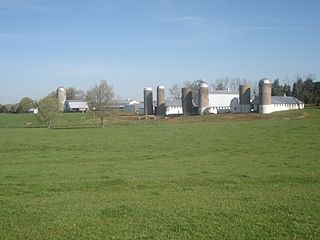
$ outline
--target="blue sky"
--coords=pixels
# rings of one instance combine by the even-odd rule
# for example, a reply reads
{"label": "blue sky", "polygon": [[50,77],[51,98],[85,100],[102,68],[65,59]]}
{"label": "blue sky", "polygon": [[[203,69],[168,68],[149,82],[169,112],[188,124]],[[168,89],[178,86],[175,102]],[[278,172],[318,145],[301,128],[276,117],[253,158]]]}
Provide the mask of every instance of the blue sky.
{"label": "blue sky", "polygon": [[128,0],[0,0],[0,103],[14,103],[26,96],[36,99],[40,99],[61,85],[86,90],[102,79],[107,80],[121,98],[131,98],[142,99],[142,87],[151,86],[155,88],[159,83],[168,88],[174,84],[201,79],[208,82],[214,82],[217,78],[230,77],[239,77],[254,81],[264,77],[285,79],[287,77],[293,80],[299,73],[303,76],[310,73],[320,76],[320,0]]}

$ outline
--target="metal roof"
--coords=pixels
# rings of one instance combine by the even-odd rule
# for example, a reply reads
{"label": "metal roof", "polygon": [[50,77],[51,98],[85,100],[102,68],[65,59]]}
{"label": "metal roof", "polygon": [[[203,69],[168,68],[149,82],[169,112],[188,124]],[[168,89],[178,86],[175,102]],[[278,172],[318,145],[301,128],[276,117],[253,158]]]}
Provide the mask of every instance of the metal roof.
{"label": "metal roof", "polygon": [[299,100],[294,97],[277,96],[272,96],[271,99],[271,103],[274,104],[303,104],[303,102]]}
{"label": "metal roof", "polygon": [[[294,97],[284,96],[271,96],[271,103],[274,104],[303,104],[303,102],[299,100]],[[259,97],[257,96],[252,102],[252,104],[259,104]]]}
{"label": "metal roof", "polygon": [[165,100],[165,106],[170,107],[182,107],[182,103],[181,99],[177,99],[171,98],[173,99],[169,99]]}
{"label": "metal roof", "polygon": [[238,91],[230,90],[211,90],[210,89],[209,94],[213,94],[217,95],[222,94],[239,94],[239,93]]}
{"label": "metal roof", "polygon": [[72,100],[68,100],[66,101],[70,109],[88,109],[88,103],[86,101]]}

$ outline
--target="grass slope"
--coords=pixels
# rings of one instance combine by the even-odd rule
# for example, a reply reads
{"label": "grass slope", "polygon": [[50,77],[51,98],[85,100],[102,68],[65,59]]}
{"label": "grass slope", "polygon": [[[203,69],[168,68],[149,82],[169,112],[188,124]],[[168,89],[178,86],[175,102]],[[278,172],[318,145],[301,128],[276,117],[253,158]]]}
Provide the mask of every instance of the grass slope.
{"label": "grass slope", "polygon": [[317,143],[320,132],[320,110],[310,110],[300,113],[276,114],[264,119],[233,121],[220,118],[204,118],[198,123],[194,117],[189,122],[183,119],[180,123],[110,125],[103,129],[65,129],[59,130],[37,129],[0,129],[0,239],[320,239],[320,150]]}
{"label": "grass slope", "polygon": [[41,125],[37,117],[37,115],[33,114],[10,114],[0,113],[0,128],[15,128],[34,127],[40,127]]}

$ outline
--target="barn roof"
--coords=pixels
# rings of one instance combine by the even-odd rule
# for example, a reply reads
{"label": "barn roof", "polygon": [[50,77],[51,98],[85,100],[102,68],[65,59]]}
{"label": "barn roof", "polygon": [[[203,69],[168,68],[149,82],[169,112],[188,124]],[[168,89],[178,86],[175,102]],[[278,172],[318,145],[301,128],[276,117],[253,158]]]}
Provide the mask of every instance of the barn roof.
{"label": "barn roof", "polygon": [[170,99],[166,99],[165,102],[165,106],[170,107],[180,107],[182,106],[182,102],[181,99],[177,99],[171,98]]}
{"label": "barn roof", "polygon": [[217,95],[222,94],[239,94],[239,92],[234,90],[212,90],[208,92],[210,93],[208,94],[213,94]]}
{"label": "barn roof", "polygon": [[278,96],[272,96],[271,99],[271,103],[274,104],[303,104],[303,102],[299,100],[294,97]]}
{"label": "barn roof", "polygon": [[82,109],[88,109],[88,103],[86,101],[74,100],[67,100],[67,102],[69,106],[69,108],[74,109],[74,108],[77,109],[77,108]]}
{"label": "barn roof", "polygon": [[[271,96],[271,103],[274,104],[303,104],[303,102],[294,97],[282,96]],[[259,97],[257,96],[252,102],[252,104],[259,104]]]}

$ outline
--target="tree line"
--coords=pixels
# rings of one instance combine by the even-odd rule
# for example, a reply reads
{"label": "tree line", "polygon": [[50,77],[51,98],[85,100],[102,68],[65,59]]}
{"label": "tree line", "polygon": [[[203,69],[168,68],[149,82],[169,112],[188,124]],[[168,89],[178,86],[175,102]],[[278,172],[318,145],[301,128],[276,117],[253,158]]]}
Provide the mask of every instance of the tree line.
{"label": "tree line", "polygon": [[[23,97],[18,103],[14,104],[2,105],[0,103],[0,113],[18,113],[16,114],[23,113],[28,113],[30,109],[34,108],[38,108],[39,104],[39,101],[34,100],[29,97]],[[70,87],[66,89],[66,99],[69,100],[82,100],[86,99],[86,92],[83,90],[79,90],[73,87]],[[56,96],[56,91],[53,91],[47,95],[47,97],[49,96],[55,98]]]}
{"label": "tree line", "polygon": [[316,105],[320,105],[320,82],[314,82],[315,77],[311,76],[307,76],[304,80],[302,77],[298,77],[296,81],[293,84],[291,88],[291,86],[286,84],[282,85],[279,83],[279,79],[277,79],[273,82],[272,87],[272,95],[275,96],[292,96],[300,100],[306,104]]}

